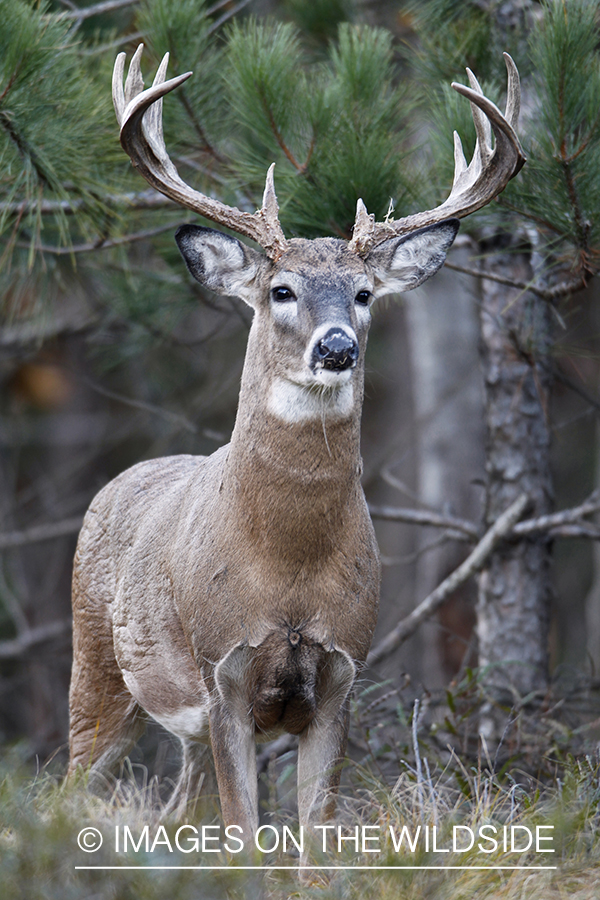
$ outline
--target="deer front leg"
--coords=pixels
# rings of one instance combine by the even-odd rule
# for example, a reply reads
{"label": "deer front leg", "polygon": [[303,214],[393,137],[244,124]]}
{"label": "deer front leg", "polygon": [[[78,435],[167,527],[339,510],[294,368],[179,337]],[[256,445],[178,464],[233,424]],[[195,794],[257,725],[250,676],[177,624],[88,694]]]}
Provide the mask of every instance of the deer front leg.
{"label": "deer front leg", "polygon": [[309,725],[300,737],[298,759],[298,800],[300,825],[308,828],[321,823],[332,817],[335,811],[342,766],[344,760],[347,742],[349,718],[347,701],[331,719],[319,716]]}
{"label": "deer front leg", "polygon": [[[334,814],[348,734],[349,718],[348,696],[356,675],[356,667],[347,654],[333,650],[319,678],[319,704],[316,716],[300,736],[298,760],[298,800],[300,825],[308,838],[312,837],[312,826],[323,823]],[[308,850],[304,850],[300,862],[300,866],[308,864]],[[308,875],[303,881],[310,881],[312,876]]]}
{"label": "deer front leg", "polygon": [[248,697],[248,655],[245,648],[235,648],[219,664],[215,671],[215,680],[218,691],[218,698],[211,708],[209,715],[210,736],[223,818],[225,826],[236,825],[243,829],[242,839],[247,847],[251,846],[251,842],[258,827],[258,799],[255,730]]}

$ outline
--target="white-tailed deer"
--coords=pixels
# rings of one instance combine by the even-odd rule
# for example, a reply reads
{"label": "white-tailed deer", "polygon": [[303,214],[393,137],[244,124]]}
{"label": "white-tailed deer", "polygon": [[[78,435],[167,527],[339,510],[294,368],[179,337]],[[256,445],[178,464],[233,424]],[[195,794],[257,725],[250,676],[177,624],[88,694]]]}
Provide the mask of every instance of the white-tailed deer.
{"label": "white-tailed deer", "polygon": [[456,234],[459,218],[483,206],[500,192],[525,161],[514,131],[519,109],[518,74],[509,56],[506,115],[485,97],[470,72],[471,87],[454,86],[471,101],[479,142],[468,167],[457,137],[455,186],[440,207],[403,219],[376,224],[359,199],[353,239],[286,240],[279,222],[271,168],[268,173],[262,209],[250,215],[191,190],[180,178],[166,151],[162,131],[162,98],[191,74],[165,81],[166,56],[150,89],[143,91],[138,48],[123,89],[124,53],[116,61],[113,91],[123,147],[151,185],[192,210],[257,242],[265,253],[211,229],[192,225],[181,226],[175,237],[192,276],[213,292],[240,297],[254,309],[232,441],[208,457],[178,456],[139,463],[108,484],[92,502],[80,534],[73,577],[74,657],[70,697],[70,771],[80,766],[94,774],[110,769],[125,755],[139,734],[146,713],[179,738],[183,748],[182,771],[170,805],[176,811],[197,793],[202,777],[201,745],[211,740],[224,822],[241,826],[248,836],[258,824],[255,742],[285,731],[299,735],[299,822],[307,827],[332,813],[347,738],[349,693],[368,652],[376,622],[380,576],[378,551],[362,488],[359,443],[365,349],[372,301],[383,295],[415,288],[439,269]]}

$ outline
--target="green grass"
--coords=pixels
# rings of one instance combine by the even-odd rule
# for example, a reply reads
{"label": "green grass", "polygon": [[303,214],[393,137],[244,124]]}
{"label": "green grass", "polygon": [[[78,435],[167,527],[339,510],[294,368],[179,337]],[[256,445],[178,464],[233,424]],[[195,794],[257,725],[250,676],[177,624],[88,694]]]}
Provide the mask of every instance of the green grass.
{"label": "green grass", "polygon": [[[166,823],[159,832],[161,802],[155,782],[122,781],[105,800],[91,795],[82,784],[67,784],[45,773],[35,778],[23,775],[16,754],[3,759],[0,789],[0,893],[4,900],[23,898],[30,900],[122,900],[249,898],[390,898],[406,900],[554,900],[565,898],[597,900],[600,895],[600,842],[598,838],[600,787],[600,764],[597,758],[587,755],[567,762],[554,784],[542,788],[528,776],[507,775],[500,781],[481,763],[468,767],[454,756],[453,765],[430,773],[426,760],[420,761],[418,772],[408,765],[394,784],[386,784],[369,769],[352,763],[336,820],[345,836],[353,835],[357,827],[374,840],[364,845],[376,853],[358,851],[347,841],[339,854],[336,835],[330,832],[328,852],[315,854],[319,864],[370,867],[330,872],[328,884],[301,886],[294,871],[244,871],[240,864],[297,865],[291,853],[254,854],[242,859],[240,854],[181,852],[175,847],[175,834],[182,823]],[[425,852],[423,828],[437,826],[437,848],[451,847],[453,826],[497,828],[500,842],[494,852],[482,853],[476,843],[492,850],[492,845],[480,836],[471,850],[464,852]],[[553,826],[540,834],[554,838],[543,846],[554,848],[555,853],[511,852],[502,848],[503,827],[520,826],[519,841],[538,826]],[[75,869],[87,865],[191,865],[229,865],[225,871],[172,870],[166,871],[125,869],[101,871]],[[93,826],[103,834],[104,844],[97,853],[85,853],[77,847],[77,836],[82,828]],[[419,825],[421,840],[412,853],[405,847],[398,853],[385,838],[391,827],[397,837],[405,825],[413,838]],[[159,837],[155,848],[121,851],[125,825],[138,841],[146,824],[150,840]],[[219,825],[216,805],[209,800],[190,822],[200,831],[201,825]],[[281,834],[285,824],[297,833],[293,817],[283,812],[280,808],[263,819]],[[279,789],[293,780],[293,766],[287,765],[279,776]],[[267,778],[272,808],[276,776],[272,767]],[[481,869],[435,870],[433,866],[485,866]],[[427,867],[392,871],[375,868],[386,865]],[[185,840],[194,834],[189,828],[179,833],[182,847],[191,848]],[[115,828],[120,834],[121,852],[115,853]],[[522,870],[497,870],[492,866],[523,866]],[[557,866],[540,872],[534,865]],[[263,834],[265,842],[273,840],[274,832]]]}

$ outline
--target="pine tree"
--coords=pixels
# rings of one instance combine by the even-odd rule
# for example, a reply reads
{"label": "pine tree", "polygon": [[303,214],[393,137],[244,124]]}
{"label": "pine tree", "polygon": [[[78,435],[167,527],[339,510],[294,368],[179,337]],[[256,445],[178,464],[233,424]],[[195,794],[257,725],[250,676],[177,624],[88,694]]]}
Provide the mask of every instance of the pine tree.
{"label": "pine tree", "polygon": [[[463,223],[475,242],[474,257],[482,262],[471,268],[481,276],[481,338],[487,426],[485,522],[489,525],[523,492],[529,497],[531,517],[547,515],[553,510],[553,487],[551,474],[549,408],[557,368],[553,353],[558,329],[565,328],[561,313],[573,292],[584,287],[598,270],[599,234],[598,204],[600,152],[600,58],[597,51],[597,3],[586,0],[548,0],[539,7],[531,3],[455,3],[450,0],[435,0],[418,6],[416,16],[421,45],[413,60],[424,92],[438,96],[431,115],[441,135],[450,135],[449,120],[458,112],[444,85],[465,61],[498,93],[500,49],[508,48],[518,61],[523,80],[524,110],[518,131],[529,162],[493,205]],[[486,688],[493,701],[505,698],[511,706],[515,690],[519,696],[543,696],[548,684],[548,633],[551,537],[546,530],[500,547],[486,563],[480,575],[477,614],[479,660]],[[448,152],[431,160],[437,183],[447,177]],[[487,719],[483,729],[493,729],[493,715]]]}

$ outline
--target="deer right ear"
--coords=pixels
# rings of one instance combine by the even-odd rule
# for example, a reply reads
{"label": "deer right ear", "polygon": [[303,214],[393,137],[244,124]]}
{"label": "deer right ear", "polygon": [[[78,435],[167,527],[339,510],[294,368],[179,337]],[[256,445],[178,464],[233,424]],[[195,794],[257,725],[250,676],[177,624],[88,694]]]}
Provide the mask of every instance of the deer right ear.
{"label": "deer right ear", "polygon": [[389,294],[412,290],[436,273],[443,264],[459,228],[459,219],[448,219],[436,224],[424,227],[406,235],[389,239],[373,249],[366,258],[374,277],[374,286],[373,293],[376,298]]}
{"label": "deer right ear", "polygon": [[239,297],[251,306],[255,305],[254,283],[258,274],[267,261],[264,255],[245,245],[235,238],[212,229],[194,225],[182,225],[176,233],[175,239],[190,272],[199,283],[218,294]]}

